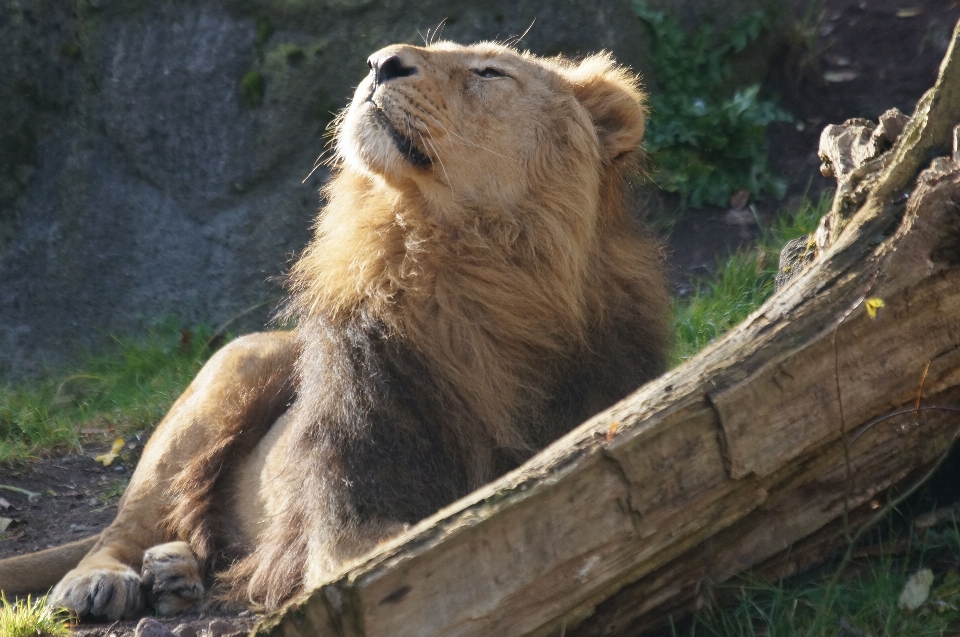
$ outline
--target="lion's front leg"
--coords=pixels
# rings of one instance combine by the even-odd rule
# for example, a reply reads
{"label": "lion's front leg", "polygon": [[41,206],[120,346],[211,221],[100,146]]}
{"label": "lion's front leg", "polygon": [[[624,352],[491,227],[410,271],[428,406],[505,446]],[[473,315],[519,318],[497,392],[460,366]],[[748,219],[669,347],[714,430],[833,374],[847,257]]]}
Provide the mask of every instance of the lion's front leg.
{"label": "lion's front leg", "polygon": [[[119,505],[118,515],[84,559],[57,584],[51,595],[51,602],[81,615],[114,620],[136,614],[148,599],[161,614],[178,612],[193,604],[202,592],[200,564],[186,542],[165,543],[169,538],[165,514],[186,499],[209,500],[214,484],[195,484],[190,492],[183,492],[183,474],[209,462],[220,467],[228,458],[210,456],[210,449],[228,452],[240,443],[252,448],[257,440],[245,441],[244,437],[260,437],[273,423],[258,421],[286,408],[291,396],[276,388],[290,386],[297,349],[290,332],[253,334],[234,341],[214,355],[179,399],[151,437]],[[263,403],[277,402],[272,409]]]}

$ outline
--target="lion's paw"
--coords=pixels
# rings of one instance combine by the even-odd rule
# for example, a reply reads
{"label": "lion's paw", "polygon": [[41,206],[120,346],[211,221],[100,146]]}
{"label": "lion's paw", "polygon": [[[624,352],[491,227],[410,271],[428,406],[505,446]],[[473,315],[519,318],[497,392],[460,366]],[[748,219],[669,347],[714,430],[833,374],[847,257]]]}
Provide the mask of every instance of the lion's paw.
{"label": "lion's paw", "polygon": [[92,567],[79,567],[69,572],[54,588],[50,594],[49,604],[54,607],[64,608],[82,617],[100,618],[112,621],[135,615],[142,605],[140,576],[130,568],[119,563]]}
{"label": "lion's paw", "polygon": [[204,591],[198,563],[187,543],[178,541],[155,546],[147,550],[144,555],[142,571],[143,586],[148,602],[160,616],[174,615],[188,609],[201,599]]}

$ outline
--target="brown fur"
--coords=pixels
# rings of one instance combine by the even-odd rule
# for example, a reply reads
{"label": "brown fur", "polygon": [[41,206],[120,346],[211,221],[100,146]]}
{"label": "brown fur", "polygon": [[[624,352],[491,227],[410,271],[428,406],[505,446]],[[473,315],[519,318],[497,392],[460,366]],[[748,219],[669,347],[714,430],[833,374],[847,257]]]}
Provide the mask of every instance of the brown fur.
{"label": "brown fur", "polygon": [[[197,403],[162,423],[156,437],[176,439],[182,429],[207,443],[185,456],[173,475],[152,477],[173,487],[138,496],[166,509],[167,537],[187,539],[199,557],[246,554],[222,575],[235,595],[272,609],[302,589],[314,587],[377,543],[521,462],[550,441],[661,372],[668,343],[667,296],[655,245],[637,233],[624,206],[624,178],[633,169],[644,128],[643,96],[634,77],[603,54],[578,62],[536,58],[493,43],[464,47],[441,42],[428,47],[390,46],[371,57],[374,68],[339,123],[337,173],[325,191],[327,201],[313,240],[291,273],[291,299],[287,312],[298,324],[291,342],[239,345],[235,347],[277,347],[296,367],[263,368],[236,376],[227,408],[213,400],[209,380],[194,382]],[[293,386],[298,392],[290,410],[271,426],[286,407]],[[100,555],[122,550],[101,539]],[[128,525],[123,508],[112,528]],[[225,530],[242,520],[237,534]]]}

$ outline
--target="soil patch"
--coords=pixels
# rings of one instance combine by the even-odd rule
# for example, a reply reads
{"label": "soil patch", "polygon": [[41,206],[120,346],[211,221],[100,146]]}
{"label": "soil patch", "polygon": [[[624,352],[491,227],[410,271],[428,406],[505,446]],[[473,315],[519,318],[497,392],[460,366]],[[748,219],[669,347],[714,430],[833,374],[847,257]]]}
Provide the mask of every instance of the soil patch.
{"label": "soil patch", "polygon": [[[108,468],[92,459],[108,449],[103,445],[92,445],[87,453],[44,459],[23,466],[0,468],[0,516],[13,520],[0,536],[0,558],[37,551],[99,533],[115,516],[119,499],[128,481],[138,455],[129,455],[126,461],[117,460]],[[11,487],[35,494],[31,495],[4,487]]]}

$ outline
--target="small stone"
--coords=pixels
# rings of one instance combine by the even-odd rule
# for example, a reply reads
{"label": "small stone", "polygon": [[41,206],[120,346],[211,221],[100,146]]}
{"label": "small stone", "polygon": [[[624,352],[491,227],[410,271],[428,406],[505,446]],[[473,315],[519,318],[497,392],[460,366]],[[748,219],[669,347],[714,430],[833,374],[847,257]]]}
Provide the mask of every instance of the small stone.
{"label": "small stone", "polygon": [[198,637],[198,631],[196,627],[190,624],[181,624],[173,629],[173,632],[176,637]]}
{"label": "small stone", "polygon": [[243,627],[224,619],[213,619],[209,625],[205,637],[233,637],[242,635],[247,632]]}
{"label": "small stone", "polygon": [[748,226],[755,224],[756,220],[753,211],[749,209],[739,209],[741,210],[730,209],[724,217],[723,222],[729,225]]}
{"label": "small stone", "polygon": [[135,632],[135,637],[175,637],[174,633],[163,624],[155,619],[149,618],[143,618],[137,625]]}

